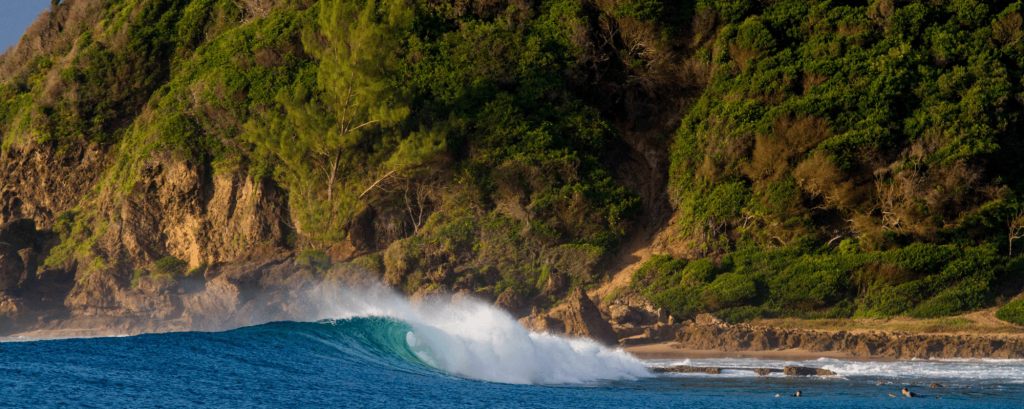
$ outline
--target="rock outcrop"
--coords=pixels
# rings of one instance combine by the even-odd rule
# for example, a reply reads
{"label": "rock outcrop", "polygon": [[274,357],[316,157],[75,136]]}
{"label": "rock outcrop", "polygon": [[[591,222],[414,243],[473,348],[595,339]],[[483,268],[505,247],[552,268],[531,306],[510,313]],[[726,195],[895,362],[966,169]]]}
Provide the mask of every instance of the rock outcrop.
{"label": "rock outcrop", "polygon": [[734,351],[759,351],[800,349],[813,352],[839,352],[857,356],[897,359],[964,358],[994,358],[1017,359],[1024,358],[1024,336],[1002,335],[912,335],[896,333],[798,330],[742,325],[717,325],[690,325],[681,327],[676,333],[675,341],[680,348],[699,350]]}
{"label": "rock outcrop", "polygon": [[679,365],[677,366],[659,368],[651,368],[651,371],[657,373],[700,373],[716,375],[721,374],[721,368],[715,367],[698,367],[683,365]]}
{"label": "rock outcrop", "polygon": [[607,345],[616,345],[618,340],[609,322],[604,319],[597,307],[581,289],[576,289],[569,296],[566,301],[567,308],[557,316],[564,324],[566,334],[576,336],[585,336]]}
{"label": "rock outcrop", "polygon": [[617,345],[619,338],[612,326],[602,315],[600,310],[581,289],[575,289],[562,305],[545,314],[535,314],[520,319],[520,323],[532,331],[591,338],[606,345]]}
{"label": "rock outcrop", "polygon": [[790,376],[834,376],[838,374],[830,370],[819,368],[798,367],[794,366],[786,366],[783,371],[785,375]]}
{"label": "rock outcrop", "polygon": [[499,295],[494,303],[495,307],[500,308],[510,313],[514,316],[518,318],[523,316],[522,312],[523,308],[523,299],[514,289],[508,288]]}

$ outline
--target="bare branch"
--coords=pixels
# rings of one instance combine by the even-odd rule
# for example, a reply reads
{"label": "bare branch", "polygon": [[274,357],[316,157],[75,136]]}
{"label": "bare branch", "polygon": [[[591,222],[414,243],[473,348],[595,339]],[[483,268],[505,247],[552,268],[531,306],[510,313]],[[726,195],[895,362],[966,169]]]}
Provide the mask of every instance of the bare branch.
{"label": "bare branch", "polygon": [[360,199],[370,191],[382,181],[397,171],[397,169],[396,169],[389,172],[382,177],[380,178],[376,181],[359,196]]}
{"label": "bare branch", "polygon": [[373,124],[379,122],[378,120],[372,120],[357,126],[349,130],[348,131],[348,132],[352,132],[361,128],[365,126]]}
{"label": "bare branch", "polygon": [[1009,233],[1008,237],[1009,245],[1009,256],[1012,256],[1012,244],[1014,240],[1024,237],[1024,209],[1022,209],[1017,211],[1017,215],[1008,221]]}

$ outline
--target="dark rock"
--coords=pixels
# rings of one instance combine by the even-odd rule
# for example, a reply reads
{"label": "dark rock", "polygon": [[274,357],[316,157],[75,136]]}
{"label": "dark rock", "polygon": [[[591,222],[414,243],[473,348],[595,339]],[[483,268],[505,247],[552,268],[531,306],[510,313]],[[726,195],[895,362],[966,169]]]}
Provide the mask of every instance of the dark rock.
{"label": "dark rock", "polygon": [[374,221],[376,217],[376,210],[371,206],[367,206],[353,218],[348,238],[354,248],[358,251],[362,252],[375,250],[376,240],[375,236]]}
{"label": "dark rock", "polygon": [[17,250],[33,246],[36,240],[36,227],[34,219],[19,219],[11,221],[0,226],[0,242],[7,243]]}
{"label": "dark rock", "polygon": [[509,288],[500,294],[494,304],[494,306],[502,309],[517,317],[517,318],[526,315],[522,313],[523,305],[523,299],[514,289]]}
{"label": "dark rock", "polygon": [[715,367],[696,367],[684,365],[675,366],[662,368],[652,368],[652,372],[659,373],[696,373],[715,374],[713,375],[721,374],[721,368]]}
{"label": "dark rock", "polygon": [[936,383],[931,383],[929,386],[929,387],[934,388],[943,388],[944,386],[940,384]]}
{"label": "dark rock", "polygon": [[597,307],[581,289],[575,289],[568,297],[566,301],[566,310],[560,312],[558,317],[565,323],[565,333],[569,335],[588,337],[606,345],[616,345],[618,340],[612,327],[602,316]]}
{"label": "dark rock", "polygon": [[770,368],[755,368],[753,371],[759,376],[767,376],[772,372]]}
{"label": "dark rock", "polygon": [[819,368],[797,367],[793,366],[788,366],[784,368],[784,374],[788,376],[833,376],[838,375],[834,372],[829,370]]}
{"label": "dark rock", "polygon": [[25,267],[21,257],[13,246],[4,242],[0,242],[0,292],[9,292],[18,289],[22,279]]}

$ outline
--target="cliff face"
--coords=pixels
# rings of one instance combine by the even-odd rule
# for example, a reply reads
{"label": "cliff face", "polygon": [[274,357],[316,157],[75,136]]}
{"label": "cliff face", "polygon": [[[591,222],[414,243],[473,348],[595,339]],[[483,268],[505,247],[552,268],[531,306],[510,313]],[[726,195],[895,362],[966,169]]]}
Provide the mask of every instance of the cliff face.
{"label": "cliff face", "polygon": [[[885,1],[854,7],[798,2],[682,2],[619,0],[467,1],[463,2],[334,0],[64,0],[39,17],[20,44],[0,56],[0,273],[0,331],[108,325],[133,331],[157,328],[207,328],[257,315],[294,318],[309,290],[324,282],[371,277],[409,295],[474,294],[542,327],[612,339],[649,332],[657,339],[671,331],[666,320],[715,311],[731,322],[764,317],[947,316],[1004,302],[1024,286],[1024,265],[1012,246],[1024,225],[1017,183],[1019,85],[1006,75],[1020,70],[1020,5],[999,3],[970,16],[941,5],[904,6]],[[927,39],[905,26],[909,20],[951,34]],[[593,310],[580,287],[601,298]],[[952,49],[938,37],[962,41]]]}
{"label": "cliff face", "polygon": [[[292,276],[304,277],[302,271],[285,262],[291,251],[282,247],[287,229],[283,194],[271,183],[258,183],[243,175],[228,173],[211,174],[209,169],[155,154],[144,164],[138,181],[122,199],[94,196],[109,155],[92,148],[80,146],[58,156],[44,147],[15,145],[3,157],[7,204],[0,216],[4,223],[0,229],[0,290],[4,293],[0,312],[5,320],[3,331],[92,326],[137,332],[159,328],[179,330],[228,327],[234,324],[233,314],[247,303],[242,292],[273,293],[270,288]],[[71,256],[53,261],[53,255],[61,252],[61,235],[52,231],[57,216],[86,203],[97,209],[92,218],[106,221],[103,230],[88,238],[87,248],[73,248]],[[137,276],[135,271],[169,254],[176,255],[192,268],[203,267],[193,276]],[[105,260],[103,268],[79,265],[84,261],[101,257]],[[261,282],[271,269],[274,285]],[[68,232],[64,240],[79,240]]]}
{"label": "cliff face", "polygon": [[57,215],[75,207],[97,183],[113,157],[108,149],[88,144],[78,144],[59,150],[53,145],[27,144],[13,144],[0,155],[0,223],[6,223],[24,218],[33,219],[39,228],[45,230],[51,229]]}

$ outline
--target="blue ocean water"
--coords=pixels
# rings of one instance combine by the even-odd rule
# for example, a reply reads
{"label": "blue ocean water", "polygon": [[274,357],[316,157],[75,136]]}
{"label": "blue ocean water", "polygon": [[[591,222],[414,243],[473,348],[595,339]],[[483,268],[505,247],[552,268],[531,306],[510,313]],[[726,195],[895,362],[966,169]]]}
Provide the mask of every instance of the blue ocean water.
{"label": "blue ocean water", "polygon": [[[112,407],[137,408],[216,407],[386,407],[441,408],[449,407],[530,408],[656,407],[761,408],[792,407],[825,408],[861,407],[996,408],[1024,408],[1024,361],[930,361],[873,363],[818,360],[801,364],[830,367],[841,375],[833,379],[811,378],[757,377],[742,371],[727,371],[721,375],[652,375],[642,367],[673,364],[677,361],[641,361],[581,340],[572,341],[534,334],[511,328],[506,335],[463,321],[457,331],[389,318],[368,316],[315,322],[278,322],[221,332],[183,332],[120,337],[9,342],[0,342],[0,407]],[[685,362],[726,367],[779,366],[792,363],[723,359]],[[901,387],[919,382],[939,382],[950,387],[940,389],[914,385],[910,388],[926,397],[914,399],[895,398]],[[787,397],[800,389],[806,397]]]}

